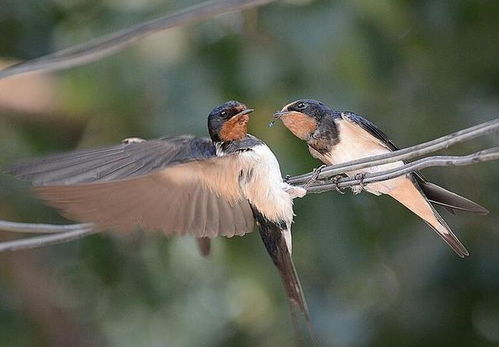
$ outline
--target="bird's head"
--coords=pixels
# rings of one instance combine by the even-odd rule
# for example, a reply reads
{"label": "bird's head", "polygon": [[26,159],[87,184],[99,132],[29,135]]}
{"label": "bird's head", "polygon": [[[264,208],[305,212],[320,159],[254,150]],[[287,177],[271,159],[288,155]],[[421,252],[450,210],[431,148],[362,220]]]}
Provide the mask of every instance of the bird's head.
{"label": "bird's head", "polygon": [[303,140],[309,140],[310,136],[314,133],[322,120],[331,111],[328,106],[316,100],[310,99],[301,99],[288,104],[282,108],[282,110],[274,114],[274,118],[280,119],[283,123],[294,135]]}
{"label": "bird's head", "polygon": [[237,101],[229,101],[216,107],[210,112],[208,119],[208,127],[211,139],[216,142],[222,142],[239,140],[243,138],[247,135],[247,125],[249,118],[249,114],[254,110],[247,108],[247,106]]}

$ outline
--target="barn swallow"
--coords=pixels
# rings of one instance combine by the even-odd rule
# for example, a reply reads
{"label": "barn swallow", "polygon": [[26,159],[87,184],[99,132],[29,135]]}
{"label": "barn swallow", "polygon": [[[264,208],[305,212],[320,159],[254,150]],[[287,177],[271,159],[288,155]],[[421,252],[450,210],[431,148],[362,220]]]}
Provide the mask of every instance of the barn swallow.
{"label": "barn swallow", "polygon": [[309,314],[301,285],[292,260],[291,225],[293,221],[293,198],[305,196],[306,190],[283,182],[278,161],[267,145],[257,138],[247,133],[247,126],[251,110],[238,101],[229,101],[213,109],[208,117],[208,127],[210,138],[198,138],[191,136],[179,136],[146,141],[138,138],[125,139],[121,144],[113,147],[90,150],[83,150],[49,156],[11,166],[6,170],[21,179],[31,181],[37,195],[49,205],[58,209],[70,218],[93,223],[100,229],[114,229],[126,231],[138,227],[147,230],[157,230],[169,235],[191,235],[198,238],[201,250],[209,251],[209,240],[217,236],[240,236],[253,231],[255,221],[264,244],[279,272],[288,296],[295,326],[298,312],[309,323]]}
{"label": "barn swallow", "polygon": [[[352,112],[335,111],[319,101],[308,99],[295,101],[283,107],[281,111],[274,115],[296,136],[306,142],[311,155],[328,165],[334,165],[370,156],[387,153],[398,149],[381,130],[368,120]],[[489,213],[487,209],[465,198],[427,181],[418,171],[406,176],[400,177],[385,181],[365,185],[364,190],[376,195],[387,194],[395,199],[421,218],[461,257],[468,256],[469,253],[432,205],[441,205],[453,213],[457,210],[483,214]],[[361,175],[366,172],[375,172],[391,169],[405,164],[401,161],[347,173],[347,176]]]}

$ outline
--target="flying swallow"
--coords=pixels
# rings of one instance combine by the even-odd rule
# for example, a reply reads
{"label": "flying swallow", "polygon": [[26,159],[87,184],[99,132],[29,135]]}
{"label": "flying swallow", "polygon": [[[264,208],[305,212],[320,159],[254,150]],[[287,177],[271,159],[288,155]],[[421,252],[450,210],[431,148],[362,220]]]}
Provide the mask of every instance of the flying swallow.
{"label": "flying swallow", "polygon": [[[308,99],[303,99],[291,103],[283,107],[281,111],[274,114],[296,136],[306,142],[311,155],[328,165],[334,165],[370,156],[387,153],[398,149],[381,130],[368,120],[352,112],[335,111],[319,101]],[[427,181],[418,171],[409,175],[375,183],[371,183],[364,186],[365,190],[376,195],[387,194],[395,199],[421,218],[461,257],[468,256],[469,253],[432,205],[439,205],[444,207],[454,214],[454,210],[466,211],[481,214],[489,213],[487,209],[465,198]],[[354,176],[368,172],[376,172],[390,169],[404,165],[402,161],[391,163],[347,173],[347,176]]]}
{"label": "flying swallow", "polygon": [[209,240],[217,236],[240,236],[253,231],[256,222],[264,244],[279,272],[288,296],[295,324],[298,312],[309,323],[309,314],[301,285],[292,260],[291,225],[293,221],[293,198],[305,196],[306,190],[283,182],[278,161],[267,145],[247,132],[248,116],[253,110],[236,101],[229,101],[213,109],[208,117],[208,127],[210,138],[198,138],[191,136],[179,136],[146,141],[138,138],[125,139],[120,145],[101,149],[83,150],[43,157],[9,167],[6,171],[22,179],[31,181],[37,195],[49,205],[58,209],[69,218],[93,223],[100,229],[115,229],[125,231],[139,227],[146,230],[158,230],[167,235],[191,235],[197,237],[201,250],[209,251]]}

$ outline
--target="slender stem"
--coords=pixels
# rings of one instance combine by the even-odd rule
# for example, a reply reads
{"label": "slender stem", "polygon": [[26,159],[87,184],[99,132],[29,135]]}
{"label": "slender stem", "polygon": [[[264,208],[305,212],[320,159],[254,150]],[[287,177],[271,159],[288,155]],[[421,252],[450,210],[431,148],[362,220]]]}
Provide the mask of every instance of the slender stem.
{"label": "slender stem", "polygon": [[208,1],[168,15],[144,22],[134,26],[106,35],[83,44],[78,45],[47,55],[24,62],[10,66],[0,71],[0,79],[29,72],[38,71],[51,71],[65,69],[90,63],[122,50],[135,42],[148,35],[174,27],[186,25],[208,19],[215,16],[227,13],[239,11],[253,7],[260,6],[277,0],[220,0],[218,1]]}
{"label": "slender stem", "polygon": [[[35,248],[57,244],[66,242],[78,239],[99,232],[88,225],[71,231],[59,232],[55,234],[33,237],[22,239],[15,240],[11,241],[0,242],[0,252],[7,251],[12,251],[24,249],[28,249]],[[72,224],[67,226],[73,226]]]}
{"label": "slender stem", "polygon": [[[319,177],[321,179],[342,174],[347,172],[380,165],[402,160],[405,160],[417,157],[443,149],[447,148],[452,145],[466,141],[476,137],[485,135],[499,130],[499,119],[495,119],[448,135],[447,135],[434,140],[382,155],[372,156],[349,162],[337,165],[329,166],[321,170]],[[288,179],[287,182],[294,185],[299,185],[308,181],[313,177],[313,173],[308,173],[302,175],[294,176]]]}
{"label": "slender stem", "polygon": [[0,230],[5,231],[13,232],[30,233],[57,233],[69,231],[79,230],[79,229],[92,227],[92,224],[78,224],[60,225],[46,224],[24,223],[19,223],[0,220]]}
{"label": "slender stem", "polygon": [[499,159],[499,146],[493,148],[484,150],[465,156],[437,156],[425,158],[409,163],[397,168],[375,173],[367,173],[362,180],[353,178],[342,178],[335,182],[326,181],[325,183],[320,181],[307,187],[307,193],[321,193],[327,191],[346,188],[359,185],[388,180],[411,173],[415,171],[430,167],[445,166],[459,166],[475,164],[481,162],[495,160]]}

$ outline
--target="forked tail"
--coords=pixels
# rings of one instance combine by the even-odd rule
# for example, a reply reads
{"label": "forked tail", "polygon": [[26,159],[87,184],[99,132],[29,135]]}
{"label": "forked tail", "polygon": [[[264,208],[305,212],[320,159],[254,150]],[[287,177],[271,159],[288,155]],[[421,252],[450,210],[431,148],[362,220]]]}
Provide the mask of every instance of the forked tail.
{"label": "forked tail", "polygon": [[401,203],[421,218],[436,231],[436,232],[461,258],[469,255],[468,251],[458,239],[443,219],[431,205],[426,197],[410,178],[405,177],[398,180],[397,187],[388,194]]}

